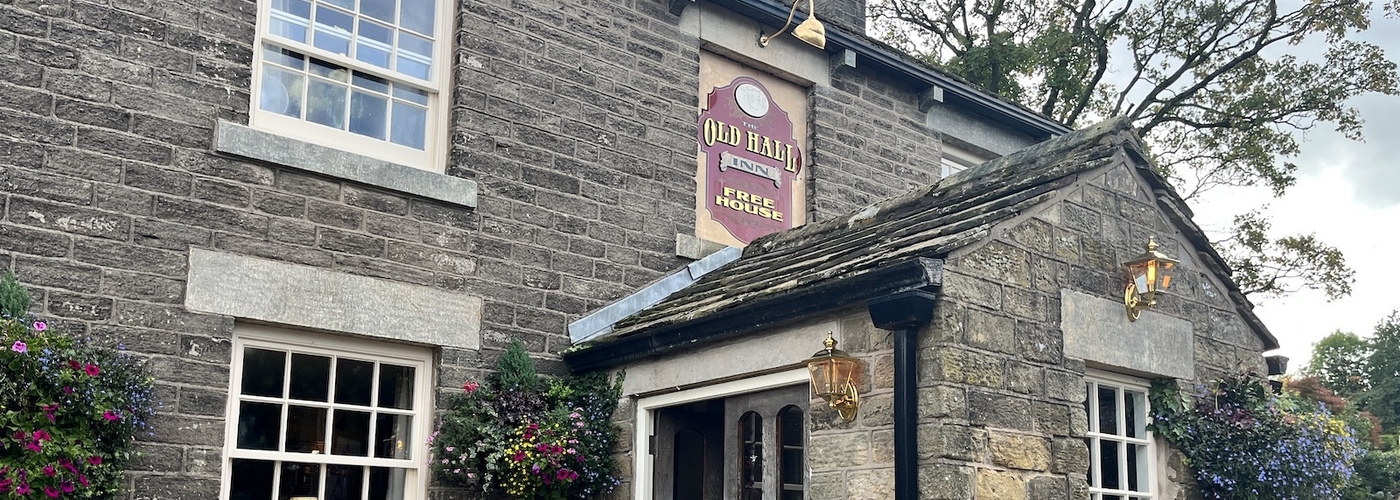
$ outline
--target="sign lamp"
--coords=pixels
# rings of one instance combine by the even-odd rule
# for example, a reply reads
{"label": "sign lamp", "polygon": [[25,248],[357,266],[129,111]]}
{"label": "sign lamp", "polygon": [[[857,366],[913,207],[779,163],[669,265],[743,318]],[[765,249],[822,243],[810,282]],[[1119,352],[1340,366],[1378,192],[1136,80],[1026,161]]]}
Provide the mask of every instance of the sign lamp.
{"label": "sign lamp", "polygon": [[1179,262],[1156,251],[1158,245],[1151,236],[1145,247],[1146,252],[1131,261],[1124,263],[1124,272],[1127,283],[1124,299],[1128,317],[1131,321],[1137,320],[1142,311],[1155,305],[1159,294],[1164,292],[1170,285],[1173,271]]}
{"label": "sign lamp", "polygon": [[857,414],[860,401],[858,391],[864,370],[862,361],[836,348],[837,342],[828,331],[828,338],[824,342],[825,349],[816,353],[807,362],[814,397],[819,397],[829,402],[830,406],[836,409],[843,420],[849,422],[854,420]]}
{"label": "sign lamp", "polygon": [[[820,49],[824,49],[825,43],[825,33],[824,26],[816,18],[814,8],[814,0],[808,0],[809,16],[794,29],[793,36]],[[794,0],[789,16],[783,27],[772,35],[762,35],[759,40],[760,47],[766,47],[770,41],[785,31],[790,25],[801,0]]]}

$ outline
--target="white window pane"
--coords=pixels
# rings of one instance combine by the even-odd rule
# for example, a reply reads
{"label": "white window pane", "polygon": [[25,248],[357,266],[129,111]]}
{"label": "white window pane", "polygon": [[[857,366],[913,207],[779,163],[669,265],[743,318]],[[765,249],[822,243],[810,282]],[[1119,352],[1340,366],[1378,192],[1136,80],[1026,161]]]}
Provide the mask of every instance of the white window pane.
{"label": "white window pane", "polygon": [[1101,476],[1101,487],[1108,489],[1122,489],[1122,484],[1119,473],[1119,443],[1105,440],[1100,442],[1099,458],[1098,463]]}
{"label": "white window pane", "polygon": [[1117,395],[1115,389],[1110,387],[1100,386],[1097,391],[1098,413],[1098,422],[1099,432],[1106,434],[1119,434],[1117,423],[1118,418]]}
{"label": "white window pane", "polygon": [[324,443],[326,427],[327,413],[326,408],[320,408],[297,406],[289,406],[288,411],[287,430],[284,451],[298,453],[325,453]]}
{"label": "white window pane", "polygon": [[1125,427],[1128,437],[1136,438],[1140,439],[1146,437],[1146,393],[1138,391],[1125,390],[1124,395]]}
{"label": "white window pane", "polygon": [[295,399],[324,402],[328,400],[331,358],[324,356],[320,356],[301,354],[293,354],[291,361],[290,381],[288,395],[289,399]]}
{"label": "white window pane", "polygon": [[244,401],[240,403],[237,438],[236,446],[241,449],[264,450],[277,450],[281,423],[281,405],[275,404]]}
{"label": "white window pane", "polygon": [[424,91],[404,85],[395,85],[393,93],[395,98],[401,99],[423,106],[427,106],[429,94]]}
{"label": "white window pane", "polygon": [[346,104],[346,87],[316,79],[312,79],[308,84],[306,120],[339,129],[344,129],[344,119]]}
{"label": "white window pane", "polygon": [[387,97],[365,93],[357,90],[352,93],[351,101],[349,131],[358,134],[382,140],[386,138],[387,119],[388,121]]}
{"label": "white window pane", "polygon": [[361,500],[364,486],[365,468],[360,466],[328,465],[326,484],[327,495],[325,500]]}
{"label": "white window pane", "polygon": [[[265,64],[259,98],[259,109],[297,118],[301,118],[302,100],[302,91],[304,84],[304,79],[302,75],[277,68]],[[277,396],[282,395],[279,387]]]}
{"label": "white window pane", "polygon": [[396,62],[396,71],[403,74],[425,80],[429,78],[432,63],[433,41],[405,32],[399,32],[398,55]]}
{"label": "white window pane", "polygon": [[394,0],[360,0],[360,13],[389,23],[395,23],[395,14],[396,6]]}
{"label": "white window pane", "polygon": [[349,81],[350,74],[350,70],[342,66],[319,59],[310,58],[309,72],[313,75],[333,80],[338,82],[345,83]]}
{"label": "white window pane", "polygon": [[426,123],[427,119],[426,109],[400,102],[393,102],[393,116],[391,142],[421,150],[425,148]]}
{"label": "white window pane", "polygon": [[389,81],[375,76],[360,72],[355,72],[352,78],[352,85],[360,89],[365,89],[377,94],[388,94],[390,87]]}
{"label": "white window pane", "polygon": [[353,16],[334,9],[319,5],[316,8],[313,46],[334,53],[344,55],[348,55],[353,27]]}
{"label": "white window pane", "polygon": [[370,413],[337,409],[334,413],[334,421],[332,429],[332,442],[331,453],[337,455],[362,456],[369,456],[369,443]]}
{"label": "white window pane", "polygon": [[374,457],[379,458],[406,459],[411,458],[409,451],[412,441],[412,427],[413,417],[404,415],[378,414],[375,428],[376,442]]}
{"label": "white window pane", "polygon": [[335,403],[342,404],[369,406],[371,402],[374,366],[372,362],[341,358],[337,360],[336,377],[336,388]]}
{"label": "white window pane", "polygon": [[1127,476],[1128,490],[1135,492],[1149,492],[1148,475],[1146,468],[1148,461],[1146,446],[1142,446],[1133,444],[1127,444],[1126,448],[1127,468]]}
{"label": "white window pane", "polygon": [[281,476],[278,494],[279,498],[284,499],[295,497],[319,497],[320,491],[320,474],[321,464],[307,463],[283,462],[281,468]]}
{"label": "white window pane", "polygon": [[356,41],[356,59],[386,69],[390,67],[390,55],[393,49],[393,30],[389,27],[362,18],[359,22],[359,29]]}
{"label": "white window pane", "polygon": [[270,16],[269,33],[300,42],[305,44],[309,26],[311,22],[311,3],[304,0],[273,0]]}
{"label": "white window pane", "polygon": [[383,408],[408,409],[412,408],[413,400],[413,390],[415,378],[415,371],[413,367],[382,364],[380,366],[379,391],[377,401],[377,406]]}
{"label": "white window pane", "polygon": [[333,5],[344,8],[344,9],[353,11],[355,4],[355,0],[319,0],[321,1]]}
{"label": "white window pane", "polygon": [[368,500],[403,500],[405,487],[407,483],[407,473],[406,469],[376,467],[371,467],[369,477],[369,489]]}
{"label": "white window pane", "polygon": [[274,477],[275,463],[270,461],[238,459],[233,459],[231,466],[230,495],[229,500],[271,500]]}
{"label": "white window pane", "polygon": [[268,45],[264,47],[263,58],[265,62],[276,64],[285,67],[301,71],[305,71],[305,56],[297,52]]}
{"label": "white window pane", "polygon": [[282,397],[286,357],[286,352],[251,348],[246,348],[244,352],[241,388],[241,394],[274,397]]}
{"label": "white window pane", "polygon": [[432,35],[436,9],[435,0],[401,0],[400,26],[407,29],[426,35]]}

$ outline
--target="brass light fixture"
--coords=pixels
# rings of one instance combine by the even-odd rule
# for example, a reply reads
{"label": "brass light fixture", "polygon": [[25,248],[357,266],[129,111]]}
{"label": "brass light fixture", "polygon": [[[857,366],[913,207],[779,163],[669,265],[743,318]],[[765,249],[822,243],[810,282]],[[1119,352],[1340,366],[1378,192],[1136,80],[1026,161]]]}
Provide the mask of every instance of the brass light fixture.
{"label": "brass light fixture", "polygon": [[829,402],[830,407],[836,409],[843,420],[849,422],[854,420],[858,412],[860,401],[858,391],[864,370],[862,361],[836,348],[837,342],[828,331],[828,338],[824,342],[825,349],[816,353],[807,362],[813,395]]}
{"label": "brass light fixture", "polygon": [[1127,284],[1124,294],[1124,301],[1130,321],[1137,320],[1142,311],[1156,305],[1157,299],[1170,285],[1173,272],[1179,261],[1170,258],[1156,250],[1158,245],[1151,235],[1145,247],[1145,252],[1129,262],[1124,263],[1124,273]]}
{"label": "brass light fixture", "polygon": [[[825,43],[825,34],[824,25],[815,19],[814,0],[808,0],[809,16],[794,29],[793,36],[820,49],[824,49]],[[791,24],[798,6],[801,0],[794,0],[787,20],[782,28],[772,35],[762,35],[759,40],[759,46],[766,47],[770,41],[785,31]]]}

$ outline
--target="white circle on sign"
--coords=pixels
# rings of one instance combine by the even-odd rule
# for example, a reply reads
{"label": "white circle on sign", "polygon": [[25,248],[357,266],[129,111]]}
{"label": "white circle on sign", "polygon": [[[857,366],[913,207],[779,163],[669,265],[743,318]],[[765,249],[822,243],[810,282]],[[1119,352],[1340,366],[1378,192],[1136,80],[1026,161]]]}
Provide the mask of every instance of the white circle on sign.
{"label": "white circle on sign", "polygon": [[745,83],[738,86],[735,91],[735,98],[738,105],[743,112],[755,118],[760,118],[766,115],[770,108],[770,102],[763,90],[753,84]]}

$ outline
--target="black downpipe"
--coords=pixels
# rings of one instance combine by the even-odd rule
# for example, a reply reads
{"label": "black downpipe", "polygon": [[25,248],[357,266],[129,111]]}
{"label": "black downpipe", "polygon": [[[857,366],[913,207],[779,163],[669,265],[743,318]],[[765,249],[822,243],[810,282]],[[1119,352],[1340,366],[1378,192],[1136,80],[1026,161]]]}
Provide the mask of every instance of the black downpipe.
{"label": "black downpipe", "polygon": [[918,336],[920,329],[932,319],[936,295],[928,291],[912,290],[869,302],[868,307],[874,326],[891,332],[894,337],[894,426],[895,500],[914,500],[918,499],[917,480],[917,404]]}

